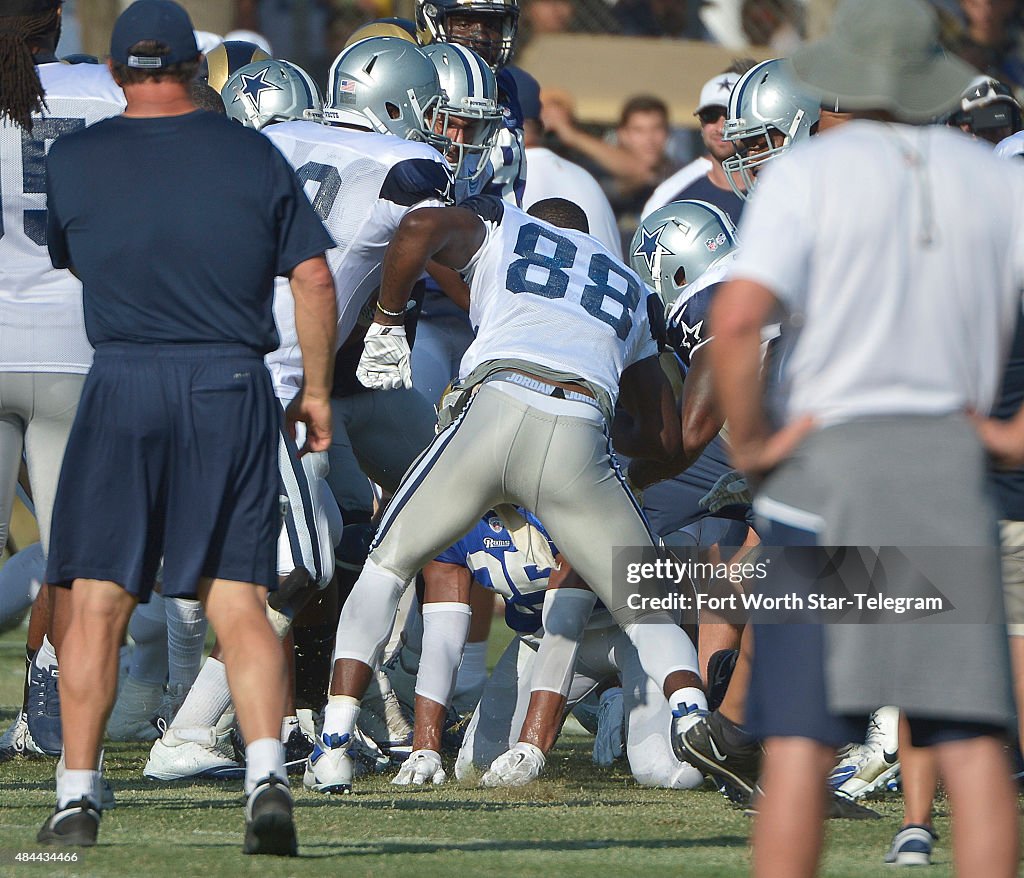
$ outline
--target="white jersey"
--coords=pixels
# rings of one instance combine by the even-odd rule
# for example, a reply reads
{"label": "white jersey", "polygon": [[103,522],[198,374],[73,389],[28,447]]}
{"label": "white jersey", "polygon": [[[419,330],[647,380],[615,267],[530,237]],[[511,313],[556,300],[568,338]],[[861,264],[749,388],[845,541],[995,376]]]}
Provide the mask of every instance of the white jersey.
{"label": "white jersey", "polygon": [[83,374],[89,370],[94,352],[85,334],[81,284],[67,269],[53,269],[46,245],[46,154],[56,137],[82,129],[98,121],[121,113],[125,105],[123,94],[104,66],[70,65],[54,62],[37,67],[47,103],[41,116],[34,116],[33,131],[27,132],[7,121],[0,123],[0,339],[0,371],[54,372]]}
{"label": "white jersey", "polygon": [[658,353],[648,314],[648,291],[638,276],[617,259],[594,237],[577,231],[555,227],[493,197],[483,195],[462,205],[480,215],[487,230],[485,241],[462,272],[470,287],[470,319],[478,335],[462,359],[459,377],[464,378],[483,362],[501,359],[520,359],[583,378],[606,391],[613,403],[617,397],[620,374],[633,363]]}
{"label": "white jersey", "polygon": [[[331,127],[304,120],[273,125],[263,130],[294,167],[314,207],[337,245],[326,254],[336,289],[338,308],[337,345],[343,343],[355,328],[361,310],[378,292],[383,254],[403,217],[412,209],[424,206],[443,206],[450,201],[454,181],[442,156],[428,145],[381,134]],[[286,401],[295,396],[302,382],[302,362],[294,320],[294,302],[287,279],[278,278],[275,286],[274,313],[281,341],[279,349],[266,357],[278,397]]]}
{"label": "white jersey", "polygon": [[537,201],[555,197],[564,198],[578,205],[587,216],[591,234],[599,240],[619,259],[622,254],[621,237],[611,205],[596,179],[583,168],[563,158],[546,148],[534,147],[526,151],[529,168],[523,199],[523,208],[527,210]]}

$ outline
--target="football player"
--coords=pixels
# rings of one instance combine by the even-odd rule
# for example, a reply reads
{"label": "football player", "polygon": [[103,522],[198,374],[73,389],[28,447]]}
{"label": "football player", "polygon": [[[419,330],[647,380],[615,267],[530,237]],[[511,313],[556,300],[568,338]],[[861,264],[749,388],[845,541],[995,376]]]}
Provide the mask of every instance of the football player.
{"label": "football player", "polygon": [[[4,44],[0,59],[0,161],[3,170],[3,192],[0,204],[0,321],[4,337],[0,358],[0,544],[4,546],[23,450],[27,461],[43,549],[48,550],[51,513],[65,447],[85,376],[94,354],[85,332],[80,283],[70,271],[53,268],[46,246],[46,153],[56,138],[122,112],[125,97],[104,66],[62,64],[55,54],[61,31],[62,7],[59,0],[14,0],[0,8],[0,32]],[[54,615],[49,624],[41,617],[34,621],[27,646],[27,683],[22,709],[0,743],[0,754],[22,753],[34,748],[58,757],[62,744],[56,651],[60,644],[68,593],[62,589],[53,590]],[[50,604],[38,602],[40,615]]]}
{"label": "football player", "polygon": [[[457,208],[417,210],[404,219],[385,256],[376,334],[367,340],[358,375],[368,386],[395,388],[411,384],[407,346],[387,331],[399,328],[411,288],[431,258],[462,272],[471,287],[470,312],[479,334],[460,365],[461,384],[442,409],[439,434],[405,477],[383,516],[369,556],[339,621],[334,670],[318,756],[306,786],[337,793],[351,788],[352,766],[347,751],[363,694],[387,637],[396,606],[413,573],[472,527],[481,514],[496,503],[518,503],[541,515],[567,558],[604,601],[637,648],[644,666],[686,722],[707,705],[696,670],[696,650],[676,625],[637,624],[639,619],[671,621],[671,615],[641,600],[637,611],[611,589],[611,545],[654,546],[647,526],[615,464],[608,442],[615,402],[621,391],[623,415],[614,419],[616,446],[641,457],[672,453],[679,440],[669,387],[657,359],[658,346],[649,317],[662,311],[645,298],[641,281],[586,232],[586,216],[574,205],[556,198],[533,206],[533,217],[486,195]],[[665,584],[649,583],[652,594],[663,594]]]}

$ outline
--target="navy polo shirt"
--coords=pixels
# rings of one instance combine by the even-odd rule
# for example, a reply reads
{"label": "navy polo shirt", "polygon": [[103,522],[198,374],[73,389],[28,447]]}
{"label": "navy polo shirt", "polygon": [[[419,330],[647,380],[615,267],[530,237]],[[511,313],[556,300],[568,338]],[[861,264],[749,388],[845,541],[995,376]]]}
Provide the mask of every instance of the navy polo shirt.
{"label": "navy polo shirt", "polygon": [[672,201],[688,199],[699,200],[712,204],[720,209],[732,220],[734,224],[738,225],[746,202],[730,189],[725,190],[718,187],[709,180],[708,176],[704,175],[673,196]]}
{"label": "navy polo shirt", "polygon": [[153,118],[114,117],[56,141],[48,157],[48,248],[55,268],[72,267],[82,280],[85,323],[89,341],[97,348],[108,342],[245,344],[262,355],[277,348],[278,339],[272,313],[273,279],[335,246],[287,162],[268,138],[215,114],[197,111],[185,115]]}

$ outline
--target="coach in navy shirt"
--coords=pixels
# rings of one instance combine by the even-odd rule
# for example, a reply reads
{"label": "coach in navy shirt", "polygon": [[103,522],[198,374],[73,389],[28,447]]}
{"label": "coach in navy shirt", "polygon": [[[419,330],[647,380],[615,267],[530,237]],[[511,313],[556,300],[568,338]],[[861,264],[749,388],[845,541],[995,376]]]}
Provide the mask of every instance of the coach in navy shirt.
{"label": "coach in navy shirt", "polygon": [[296,301],[296,324],[304,357],[305,384],[285,418],[305,422],[308,450],[327,450],[331,436],[329,397],[336,320],[333,284],[323,253],[333,245],[291,169],[272,144],[257,133],[195,108],[188,91],[201,59],[187,13],[171,0],[138,0],[120,16],[113,31],[110,68],[128,101],[125,114],[67,137],[50,151],[48,181],[48,244],[54,266],[71,268],[82,279],[86,329],[96,353],[68,444],[55,506],[47,581],[70,588],[71,619],[60,657],[66,770],[57,774],[57,809],[39,832],[40,843],[94,845],[99,821],[99,754],[105,724],[115,696],[118,650],[134,605],[147,600],[162,556],[164,596],[199,597],[218,636],[247,750],[246,853],[295,854],[296,840],[280,734],[287,677],[282,650],[264,614],[266,590],[275,586],[279,520],[277,454],[280,412],[261,356],[278,345],[271,309],[274,276],[289,276]]}

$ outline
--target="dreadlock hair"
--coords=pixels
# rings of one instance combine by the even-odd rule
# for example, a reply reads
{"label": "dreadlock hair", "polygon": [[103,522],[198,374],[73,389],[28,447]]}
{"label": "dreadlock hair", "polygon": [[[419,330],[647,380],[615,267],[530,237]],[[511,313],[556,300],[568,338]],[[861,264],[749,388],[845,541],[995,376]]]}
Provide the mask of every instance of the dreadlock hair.
{"label": "dreadlock hair", "polygon": [[1,0],[0,5],[0,122],[7,120],[27,131],[32,130],[32,112],[39,113],[46,107],[44,91],[35,67],[32,48],[58,29],[61,0]]}

